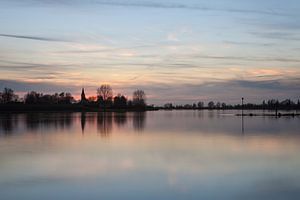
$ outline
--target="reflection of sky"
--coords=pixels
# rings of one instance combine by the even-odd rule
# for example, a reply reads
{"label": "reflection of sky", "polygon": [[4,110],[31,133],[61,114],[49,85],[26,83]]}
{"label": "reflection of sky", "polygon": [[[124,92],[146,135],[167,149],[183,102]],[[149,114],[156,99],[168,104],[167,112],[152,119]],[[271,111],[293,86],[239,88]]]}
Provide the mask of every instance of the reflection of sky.
{"label": "reflection of sky", "polygon": [[299,13],[300,3],[295,0],[248,1],[228,0],[213,1],[193,0],[184,1],[174,0],[159,1],[155,0],[114,0],[110,1],[98,0],[89,1],[79,0],[1,0],[0,15],[1,30],[0,35],[0,87],[7,85],[21,92],[33,89],[51,92],[65,89],[79,95],[80,87],[84,85],[90,94],[94,94],[96,86],[102,83],[110,83],[115,90],[130,95],[132,90],[139,87],[147,91],[150,103],[161,103],[166,101],[185,102],[198,99],[217,99],[234,102],[243,92],[249,100],[256,101],[272,96],[297,98],[296,93],[299,89],[299,27]]}
{"label": "reflection of sky", "polygon": [[[133,122],[137,116],[131,113],[121,117],[126,118],[125,123],[120,124],[119,114],[107,116],[103,119],[95,113],[65,115],[53,114],[39,116],[39,122],[33,116],[21,115],[15,115],[13,119],[17,125],[15,131],[9,135],[0,135],[0,187],[1,199],[39,199],[42,195],[44,199],[85,199],[88,195],[89,199],[146,199],[276,199],[298,199],[300,183],[299,136],[296,132],[299,128],[297,118],[278,119],[277,123],[281,127],[275,127],[264,130],[262,126],[270,127],[273,123],[271,118],[253,118],[248,125],[244,134],[228,126],[239,127],[239,121],[231,116],[224,116],[212,115],[206,112],[200,115],[195,112],[164,112],[146,113],[144,128],[136,132]],[[106,123],[111,123],[110,133],[104,137],[99,132],[98,128]],[[82,121],[86,121],[84,135],[81,129]],[[35,122],[39,126],[29,126]],[[252,127],[260,127],[259,132]],[[172,121],[176,129],[171,128]],[[205,123],[209,127],[203,129]],[[247,123],[251,118],[246,118]],[[162,124],[167,124],[169,128]]]}

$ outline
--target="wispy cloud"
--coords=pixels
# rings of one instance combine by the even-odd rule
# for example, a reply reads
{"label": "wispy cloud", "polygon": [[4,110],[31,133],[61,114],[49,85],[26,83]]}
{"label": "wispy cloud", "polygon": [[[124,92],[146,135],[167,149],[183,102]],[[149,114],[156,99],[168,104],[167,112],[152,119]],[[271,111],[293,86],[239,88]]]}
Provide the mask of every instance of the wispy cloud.
{"label": "wispy cloud", "polygon": [[40,82],[29,82],[25,81],[9,80],[0,80],[0,88],[1,90],[5,87],[11,88],[17,92],[22,93],[31,91],[46,92],[63,92],[61,91],[73,92],[77,90],[77,88],[73,86],[69,85],[59,84],[50,83]]}
{"label": "wispy cloud", "polygon": [[[233,13],[252,14],[276,16],[292,16],[292,14],[278,11],[275,11],[271,9],[248,9],[240,8],[235,6],[231,7],[213,7],[203,3],[204,2],[196,3],[192,3],[180,1],[166,2],[167,1],[144,0],[140,1],[136,0],[95,0],[91,1],[71,0],[51,0],[53,1],[45,0],[27,0],[26,3],[22,2],[23,5],[27,3],[27,4],[32,5],[39,5],[43,4],[56,6],[59,5],[69,6],[80,5],[80,6],[85,5],[101,5],[108,6],[131,7],[141,7],[145,8],[164,9],[186,9],[190,10],[211,11],[228,12]],[[14,1],[15,0],[9,0]]]}
{"label": "wispy cloud", "polygon": [[22,35],[6,34],[0,34],[1,37],[15,38],[20,39],[36,40],[38,41],[55,42],[70,42],[67,40],[55,38],[45,37],[34,36]]}

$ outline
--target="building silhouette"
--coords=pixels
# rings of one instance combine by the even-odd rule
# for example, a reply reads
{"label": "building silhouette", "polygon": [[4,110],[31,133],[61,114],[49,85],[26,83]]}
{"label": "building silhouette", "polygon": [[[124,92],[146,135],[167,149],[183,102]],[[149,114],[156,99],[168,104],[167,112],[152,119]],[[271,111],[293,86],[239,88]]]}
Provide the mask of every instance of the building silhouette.
{"label": "building silhouette", "polygon": [[87,103],[87,100],[85,94],[84,88],[82,88],[81,99],[80,103],[83,103],[81,104]]}

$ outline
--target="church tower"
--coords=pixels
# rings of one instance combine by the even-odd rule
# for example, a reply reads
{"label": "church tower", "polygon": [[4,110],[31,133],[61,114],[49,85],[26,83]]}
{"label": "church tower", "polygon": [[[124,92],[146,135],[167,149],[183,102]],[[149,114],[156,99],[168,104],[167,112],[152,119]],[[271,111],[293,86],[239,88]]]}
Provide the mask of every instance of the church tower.
{"label": "church tower", "polygon": [[84,88],[82,88],[81,99],[81,103],[85,103],[86,102],[86,98]]}

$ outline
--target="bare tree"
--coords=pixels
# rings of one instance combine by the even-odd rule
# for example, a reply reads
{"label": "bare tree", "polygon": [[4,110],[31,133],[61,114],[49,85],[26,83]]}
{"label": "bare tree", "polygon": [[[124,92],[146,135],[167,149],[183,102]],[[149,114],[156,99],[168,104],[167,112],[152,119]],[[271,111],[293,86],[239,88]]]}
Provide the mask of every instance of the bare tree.
{"label": "bare tree", "polygon": [[97,89],[97,95],[98,97],[102,97],[104,101],[106,101],[113,98],[113,91],[110,85],[106,84],[102,85]]}
{"label": "bare tree", "polygon": [[106,84],[102,85],[97,89],[97,98],[100,104],[100,105],[105,107],[110,106],[112,105],[113,95],[113,91],[110,85]]}
{"label": "bare tree", "polygon": [[133,105],[136,106],[145,106],[146,104],[146,95],[144,91],[142,90],[136,90],[135,92],[134,90],[133,97]]}

